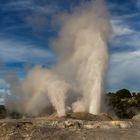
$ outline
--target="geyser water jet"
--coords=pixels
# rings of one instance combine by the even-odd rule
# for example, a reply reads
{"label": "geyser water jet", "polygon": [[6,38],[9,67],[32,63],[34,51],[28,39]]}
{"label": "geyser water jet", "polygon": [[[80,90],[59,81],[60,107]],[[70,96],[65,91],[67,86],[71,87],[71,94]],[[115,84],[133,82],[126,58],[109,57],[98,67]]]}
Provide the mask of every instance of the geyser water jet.
{"label": "geyser water jet", "polygon": [[[68,93],[72,96],[76,98],[76,102],[71,101],[71,107],[74,112],[89,112],[93,114],[97,114],[100,112],[101,98],[104,87],[104,81],[105,75],[107,68],[108,62],[108,58],[107,41],[110,35],[111,31],[109,16],[105,5],[103,0],[97,0],[95,1],[88,2],[73,9],[72,13],[63,13],[59,18],[60,30],[57,37],[51,41],[50,46],[56,55],[58,59],[57,64],[50,69],[45,69],[40,67],[36,67],[30,70],[26,78],[21,82],[20,86],[20,90],[11,90],[11,95],[8,96],[6,104],[9,109],[13,109],[25,113],[34,115],[38,115],[46,106],[52,104],[56,110],[59,116],[66,116],[66,110],[67,102],[70,98],[67,99]],[[10,97],[17,96],[19,97],[13,100],[18,103],[18,106],[13,103]],[[74,91],[71,94],[70,91]],[[73,96],[74,93],[77,96]]]}

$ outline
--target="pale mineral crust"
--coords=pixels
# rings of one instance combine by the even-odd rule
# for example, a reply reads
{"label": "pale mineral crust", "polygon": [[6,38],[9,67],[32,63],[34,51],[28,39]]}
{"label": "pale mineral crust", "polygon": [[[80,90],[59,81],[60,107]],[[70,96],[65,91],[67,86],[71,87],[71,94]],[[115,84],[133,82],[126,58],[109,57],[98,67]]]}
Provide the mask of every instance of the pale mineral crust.
{"label": "pale mineral crust", "polygon": [[82,116],[83,119],[84,114],[77,115],[76,118],[64,117],[60,118],[60,119],[54,115],[53,117],[55,118],[54,120],[50,120],[50,118],[46,117],[35,118],[17,119],[6,119],[0,120],[0,140],[116,140],[120,139],[127,140],[139,140],[140,136],[140,122],[138,121],[126,120],[128,121],[122,120],[121,121],[115,120],[100,120],[100,119],[95,121],[91,120],[83,120],[77,119],[77,116]]}

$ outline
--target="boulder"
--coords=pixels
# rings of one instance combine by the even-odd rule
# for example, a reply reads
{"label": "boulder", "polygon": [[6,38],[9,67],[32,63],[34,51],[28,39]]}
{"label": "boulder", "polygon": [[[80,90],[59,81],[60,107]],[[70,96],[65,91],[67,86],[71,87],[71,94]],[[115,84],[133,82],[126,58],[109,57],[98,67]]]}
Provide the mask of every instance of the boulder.
{"label": "boulder", "polygon": [[140,114],[136,114],[138,115],[133,116],[133,118],[131,119],[136,120],[140,121]]}

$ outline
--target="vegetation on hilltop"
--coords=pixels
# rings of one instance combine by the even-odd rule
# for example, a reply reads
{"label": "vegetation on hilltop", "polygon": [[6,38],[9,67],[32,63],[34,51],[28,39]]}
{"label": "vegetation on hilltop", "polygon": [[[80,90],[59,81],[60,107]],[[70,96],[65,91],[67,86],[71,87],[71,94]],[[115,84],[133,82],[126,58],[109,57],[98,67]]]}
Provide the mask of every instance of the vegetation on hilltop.
{"label": "vegetation on hilltop", "polygon": [[120,118],[129,118],[129,119],[133,117],[135,115],[139,113],[140,113],[140,93],[134,93],[136,92],[131,93],[129,90],[125,89],[122,89],[116,92],[117,93],[113,93],[111,92],[107,93],[106,98],[105,98],[108,105],[110,109],[111,110],[112,110],[115,115]]}

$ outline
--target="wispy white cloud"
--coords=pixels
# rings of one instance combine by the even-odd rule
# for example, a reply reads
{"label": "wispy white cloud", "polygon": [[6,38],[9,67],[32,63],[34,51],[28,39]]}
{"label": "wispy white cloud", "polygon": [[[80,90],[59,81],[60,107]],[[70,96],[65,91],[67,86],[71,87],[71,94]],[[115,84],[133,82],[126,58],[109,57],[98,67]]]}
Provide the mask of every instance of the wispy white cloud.
{"label": "wispy white cloud", "polygon": [[135,29],[136,28],[132,25],[134,24],[129,24],[128,21],[122,18],[118,19],[120,18],[116,17],[118,18],[114,17],[111,22],[112,23],[113,33],[112,37],[110,43],[111,41],[112,49],[115,45],[116,48],[116,46],[118,47],[122,47],[126,48],[126,52],[127,50],[128,47],[132,49],[139,49],[140,45],[140,31]]}
{"label": "wispy white cloud", "polygon": [[[126,36],[116,36],[112,37],[111,43],[112,45],[112,49],[115,45],[116,48],[116,46],[120,48],[122,48],[122,47],[126,49],[126,52],[128,48],[129,50],[129,48],[133,50],[133,49],[137,50],[135,49],[139,49],[140,45],[140,38],[139,40],[140,36],[140,32],[136,32],[134,33],[129,35],[129,34]],[[127,33],[132,32],[128,30]],[[120,32],[123,33],[124,35],[124,32]]]}
{"label": "wispy white cloud", "polygon": [[[29,10],[33,12],[44,14],[52,14],[57,11],[58,8],[57,5],[52,4],[54,5],[48,4],[40,5],[34,2],[36,1],[32,0],[23,0],[21,1],[9,1],[6,5],[1,8],[4,10],[8,10],[6,9],[11,10],[17,11],[21,11],[25,10],[23,11]],[[41,1],[40,2],[41,4]]]}
{"label": "wispy white cloud", "polygon": [[[121,88],[127,88],[131,90],[132,91],[139,91],[140,79],[140,31],[136,29],[138,28],[137,27],[133,25],[133,18],[135,18],[139,16],[139,13],[133,13],[135,14],[126,15],[114,16],[111,21],[113,30],[113,35],[111,39],[111,45],[112,49],[119,48],[123,48],[122,51],[113,51],[115,52],[111,53],[110,60],[110,66],[107,79],[108,83],[108,89],[117,90]],[[127,22],[130,20],[132,22]]]}
{"label": "wispy white cloud", "polygon": [[30,60],[35,61],[39,60],[40,59],[44,60],[43,62],[47,61],[53,58],[53,54],[47,49],[44,48],[44,49],[38,47],[34,44],[29,43],[21,42],[14,40],[0,39],[0,58],[2,61],[6,63],[7,62],[25,62]]}
{"label": "wispy white cloud", "polygon": [[112,20],[113,36],[116,36],[127,35],[134,34],[132,33],[136,32],[127,25],[122,22],[122,20]]}
{"label": "wispy white cloud", "polygon": [[[47,2],[47,0],[43,5],[41,1],[37,1],[39,2],[37,3],[33,0],[24,0],[20,1],[10,1],[1,7],[0,8],[4,11],[13,11],[17,12],[17,17],[22,20],[23,24],[22,23],[22,28],[26,27],[27,28],[29,27],[33,29],[34,31],[41,32],[47,28],[45,27],[49,24],[50,20],[48,20],[48,17],[59,12],[59,8],[56,4],[52,4]],[[4,25],[6,25],[8,20],[8,22],[14,20],[9,16],[5,16],[2,21]],[[12,24],[13,25],[7,28],[13,29],[15,28],[16,30],[16,27]]]}
{"label": "wispy white cloud", "polygon": [[119,15],[115,16],[115,19],[121,20],[132,19],[136,17],[140,16],[140,13],[138,12],[133,12],[135,13],[127,14]]}
{"label": "wispy white cloud", "polygon": [[139,50],[131,52],[124,52],[118,53],[120,52],[111,55],[110,64],[110,69],[108,73],[108,83],[109,87],[115,90],[122,88],[126,88],[125,87],[132,90],[137,91],[139,90],[140,80],[140,48]]}

